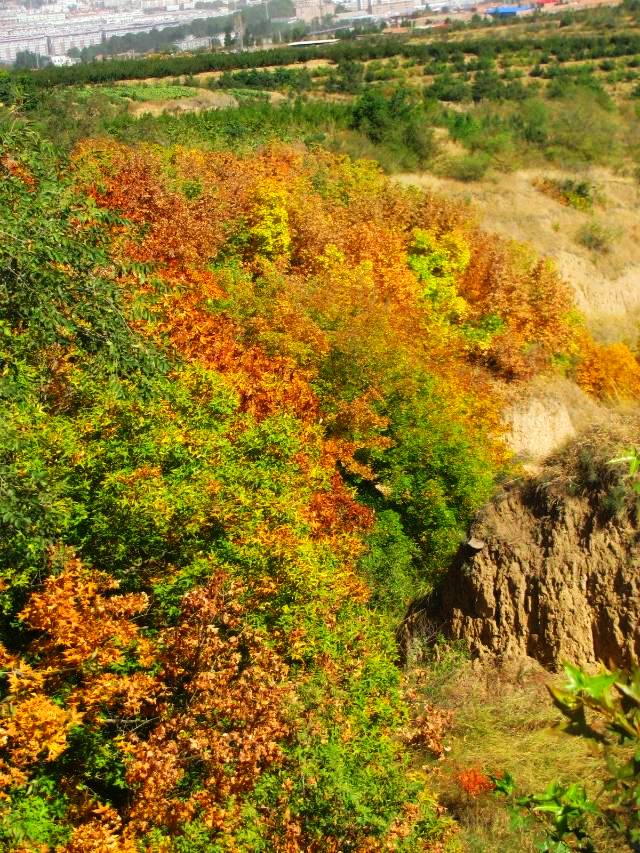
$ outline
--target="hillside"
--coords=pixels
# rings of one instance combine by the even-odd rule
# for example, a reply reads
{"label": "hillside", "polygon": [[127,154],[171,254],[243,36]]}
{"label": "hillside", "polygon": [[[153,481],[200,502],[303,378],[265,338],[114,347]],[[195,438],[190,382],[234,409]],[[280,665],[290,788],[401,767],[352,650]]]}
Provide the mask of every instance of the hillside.
{"label": "hillside", "polygon": [[[584,281],[563,259],[571,230],[592,213],[572,206],[575,184],[547,183],[548,167],[501,177],[497,149],[470,206],[457,179],[440,174],[448,155],[477,157],[470,139],[489,124],[519,140],[514,103],[495,122],[485,98],[475,101],[463,134],[449,110],[385,74],[416,67],[393,61],[455,61],[456,37],[445,42],[340,44],[334,70],[315,64],[292,70],[290,51],[280,61],[222,54],[166,59],[81,65],[69,80],[56,71],[3,79],[11,103],[0,108],[0,652],[0,848],[19,853],[172,853],[492,850],[489,831],[464,822],[477,806],[503,815],[493,793],[509,772],[456,741],[454,778],[446,763],[448,730],[459,736],[449,706],[474,653],[490,660],[516,647],[553,667],[568,653],[591,663],[613,648],[603,640],[581,654],[560,603],[570,593],[564,572],[574,551],[577,589],[601,576],[607,612],[620,628],[619,663],[630,662],[635,598],[620,590],[615,565],[633,552],[637,524],[633,492],[618,493],[631,474],[608,480],[609,460],[633,447],[640,392],[632,282],[635,268],[633,145],[620,141],[620,173],[595,154],[591,176],[607,197],[580,190],[597,209],[624,218],[624,237],[599,255],[582,245]],[[519,561],[524,588],[549,570],[549,636],[500,620],[499,607],[474,610],[478,593],[504,601],[514,585],[504,566]],[[549,164],[570,102],[548,95],[548,137],[526,150]],[[497,836],[502,849],[529,850],[544,838],[539,823],[509,829],[504,819]],[[589,434],[599,478],[580,480],[582,491],[549,487],[545,475],[575,481]],[[486,544],[465,588],[457,574],[470,527]],[[425,601],[438,604],[438,626],[424,635],[400,633]],[[150,69],[169,77],[175,62],[189,72],[216,73],[210,86],[154,82]],[[607,32],[593,49],[625,57],[636,45],[636,30],[624,37]],[[592,536],[601,562],[579,556],[605,502],[611,513]],[[624,835],[595,820],[603,850],[622,849]],[[636,120],[617,100],[610,110],[620,140]],[[574,538],[547,548],[559,517],[574,520]],[[527,701],[538,714],[545,674],[525,697],[519,725],[527,729]],[[513,190],[542,204],[532,220],[508,200]],[[586,86],[578,95],[598,119],[610,108]],[[598,596],[579,606],[584,638]],[[549,779],[565,778],[561,750],[549,765]],[[467,811],[448,785],[460,772]],[[513,61],[521,36],[495,49]],[[501,495],[507,495],[510,529],[502,529]],[[588,759],[590,791],[603,773]],[[502,712],[483,695],[495,727]],[[573,32],[572,50],[585,50],[583,34]],[[622,296],[612,307],[605,296],[614,285]],[[289,96],[311,80],[309,97]]]}
{"label": "hillside", "polygon": [[[598,339],[610,343],[620,339],[635,344],[640,308],[640,255],[637,211],[639,188],[636,179],[601,167],[587,167],[579,171],[553,168],[523,169],[504,175],[496,174],[478,183],[464,183],[430,174],[397,176],[403,183],[414,184],[470,204],[483,226],[508,238],[529,243],[541,254],[553,259],[561,276],[571,285],[576,306]],[[539,189],[544,180],[560,185],[564,182],[583,182],[599,194],[600,201],[591,209],[579,209],[568,204],[561,198],[551,198]],[[595,251],[581,240],[584,229],[596,221],[610,241],[603,251]]]}

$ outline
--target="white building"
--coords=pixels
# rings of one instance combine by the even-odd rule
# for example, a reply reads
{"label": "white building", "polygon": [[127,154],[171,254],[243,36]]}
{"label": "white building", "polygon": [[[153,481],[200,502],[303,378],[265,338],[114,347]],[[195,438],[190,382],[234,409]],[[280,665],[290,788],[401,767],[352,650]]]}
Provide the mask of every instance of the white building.
{"label": "white building", "polygon": [[104,8],[76,6],[74,0],[60,0],[39,9],[28,9],[24,7],[0,9],[0,62],[13,63],[18,53],[25,51],[51,56],[63,56],[72,48],[81,49],[97,45],[110,37],[146,32],[155,29],[189,23],[197,19],[215,16],[210,9],[195,9],[195,0],[182,0],[172,4],[171,10],[166,7],[158,9],[162,0],[104,0]]}
{"label": "white building", "polygon": [[71,57],[60,55],[55,55],[50,57],[51,64],[57,67],[66,66],[70,66],[78,63],[79,60]]}
{"label": "white building", "polygon": [[335,10],[335,4],[329,0],[294,0],[295,16],[297,20],[307,23],[311,23],[315,20],[322,20],[325,16],[334,14]]}
{"label": "white building", "polygon": [[210,48],[212,40],[211,37],[198,37],[190,35],[185,38],[175,43],[174,44],[178,51],[183,52],[196,50],[204,48]]}

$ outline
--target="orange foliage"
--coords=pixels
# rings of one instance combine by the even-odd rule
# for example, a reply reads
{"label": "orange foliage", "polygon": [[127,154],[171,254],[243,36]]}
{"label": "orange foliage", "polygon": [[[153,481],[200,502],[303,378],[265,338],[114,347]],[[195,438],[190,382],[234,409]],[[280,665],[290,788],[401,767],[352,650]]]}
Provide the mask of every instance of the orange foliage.
{"label": "orange foliage", "polygon": [[453,720],[453,712],[442,709],[424,702],[413,721],[411,730],[407,739],[410,744],[425,747],[439,758],[444,758],[447,750],[444,741],[445,734],[451,727]]}
{"label": "orange foliage", "polygon": [[[122,728],[116,742],[128,758],[127,779],[134,793],[126,814],[125,835],[117,813],[76,795],[77,826],[66,850],[96,853],[109,849],[125,851],[138,849],[126,840],[156,825],[175,830],[195,816],[209,826],[228,832],[239,822],[239,808],[228,805],[234,797],[252,789],[264,769],[283,760],[282,743],[290,732],[289,707],[294,699],[287,668],[261,632],[246,625],[241,600],[246,597],[242,588],[219,573],[183,598],[181,618],[176,626],[163,629],[152,644],[132,620],[147,604],[143,595],[117,594],[117,584],[86,568],[69,553],[55,556],[63,562],[60,572],[46,580],[42,591],[32,594],[21,615],[30,627],[41,632],[30,648],[40,659],[36,670],[2,649],[3,664],[10,684],[0,727],[0,781],[4,793],[13,785],[25,783],[37,761],[54,761],[66,748],[69,728],[87,721],[99,726],[107,723],[99,711],[117,714]],[[75,686],[64,707],[51,701],[43,692],[76,670]],[[111,668],[122,661],[124,653],[137,653],[139,666],[154,668],[129,674],[115,673]],[[197,770],[203,785],[186,798],[178,793],[180,781],[191,770]],[[139,736],[140,719],[148,721],[144,736]],[[126,721],[134,717],[138,725],[128,730]]]}
{"label": "orange foliage", "polygon": [[636,398],[640,396],[640,364],[628,347],[621,343],[606,345],[597,344],[585,334],[581,340],[580,353],[580,360],[576,369],[576,378],[581,387],[594,396],[605,399],[615,399]]}
{"label": "orange foliage", "polygon": [[[73,160],[77,184],[101,206],[123,215],[111,229],[112,254],[126,269],[120,280],[128,322],[174,360],[176,382],[198,384],[184,362],[221,374],[241,404],[236,423],[224,435],[232,445],[244,424],[291,414],[295,419],[294,460],[274,507],[248,488],[235,503],[208,468],[196,487],[216,501],[229,550],[250,565],[246,587],[211,562],[211,575],[180,598],[168,627],[151,595],[121,591],[117,581],[62,550],[51,554],[51,573],[18,614],[34,636],[22,657],[0,648],[8,688],[0,713],[0,793],[28,781],[35,762],[51,762],[64,754],[72,727],[81,726],[115,744],[126,767],[127,799],[115,810],[78,788],[72,772],[60,771],[74,826],[67,853],[130,852],[152,828],[175,836],[190,821],[209,827],[222,847],[234,848],[236,830],[247,827],[242,810],[264,771],[288,772],[283,759],[297,712],[304,715],[303,735],[327,744],[328,714],[343,747],[358,737],[356,717],[384,718],[384,688],[363,694],[356,716],[347,706],[351,679],[366,679],[372,655],[366,627],[344,630],[345,610],[367,600],[370,592],[356,570],[375,512],[358,502],[343,473],[389,491],[374,477],[377,460],[403,436],[393,432],[396,401],[413,430],[411,407],[423,390],[437,427],[461,439],[461,448],[483,447],[490,462],[502,462],[499,383],[547,369],[557,353],[575,353],[568,290],[549,265],[469,224],[456,205],[391,184],[373,165],[276,146],[246,159],[227,153],[136,147],[95,140],[80,145]],[[420,814],[415,803],[400,807],[385,839],[353,835],[353,843],[307,836],[287,796],[301,780],[285,779],[271,814],[256,812],[255,822],[276,851],[390,850],[408,838]],[[629,386],[630,364],[622,350],[607,349],[608,371],[604,379],[595,371],[603,353],[583,340],[582,382],[597,394]],[[450,715],[423,703],[405,740],[442,755]],[[62,410],[74,368],[74,354],[51,347],[45,354],[53,377],[46,392]],[[154,460],[112,478],[133,499],[166,475]],[[447,243],[457,246],[464,261],[444,275],[431,260]],[[486,776],[473,769],[460,774],[459,783],[472,797],[492,787]],[[143,585],[171,581],[172,565],[131,573]],[[297,707],[316,676],[323,682],[322,701]],[[420,499],[443,503],[438,481],[420,484]],[[424,276],[415,271],[416,232],[429,237],[421,248]],[[27,182],[14,163],[2,166]],[[184,440],[196,459],[201,446]],[[169,422],[178,416],[160,403]],[[337,707],[319,707],[330,696]],[[270,624],[268,637],[256,624]]]}
{"label": "orange foliage", "polygon": [[[577,342],[570,316],[572,302],[570,290],[547,261],[536,259],[525,247],[509,243],[476,227],[462,208],[436,196],[392,186],[373,166],[318,152],[311,157],[283,146],[273,146],[245,161],[228,152],[208,153],[176,147],[168,156],[149,145],[133,149],[107,141],[92,141],[79,146],[74,160],[78,178],[101,205],[121,211],[136,227],[113,234],[122,252],[131,260],[146,263],[171,287],[159,304],[155,337],[167,339],[189,358],[197,357],[217,369],[232,369],[249,410],[267,415],[281,402],[299,416],[307,409],[310,421],[317,413],[317,402],[305,387],[312,375],[300,369],[301,346],[319,354],[327,352],[327,337],[305,315],[308,311],[338,325],[331,335],[336,343],[348,336],[353,345],[365,340],[372,348],[372,363],[383,353],[384,341],[403,345],[406,355],[456,385],[481,388],[485,378],[453,356],[457,347],[463,353],[467,346],[431,323],[430,311],[419,299],[420,288],[406,260],[413,227],[428,228],[436,237],[459,232],[471,247],[471,261],[459,277],[458,291],[469,307],[468,321],[482,323],[486,317],[500,318],[502,326],[486,349],[471,358],[505,379],[526,378],[549,367],[555,354],[576,352]],[[251,237],[257,208],[266,203],[281,206],[281,213],[262,221],[260,241],[286,240],[288,250],[274,261],[275,267],[289,278],[274,293],[269,318],[257,316],[248,322],[259,340],[277,345],[279,354],[242,343],[238,326],[219,311],[212,314],[207,300],[224,298],[224,287],[207,266],[233,244],[252,276],[269,278],[271,268]],[[624,393],[637,393],[616,376],[612,381]]]}
{"label": "orange foliage", "polygon": [[46,657],[49,666],[57,668],[107,666],[123,662],[125,649],[135,645],[142,661],[149,653],[149,643],[142,638],[132,618],[144,611],[148,603],[146,595],[104,595],[118,589],[119,583],[108,575],[88,570],[74,557],[66,557],[63,572],[46,579],[42,592],[34,593],[19,616],[30,628],[43,633],[34,646],[34,651]]}
{"label": "orange foliage", "polygon": [[[380,371],[392,357],[442,376],[452,396],[496,398],[496,387],[488,385],[486,373],[469,363],[468,347],[454,326],[446,328],[420,296],[421,287],[406,260],[414,226],[428,226],[436,236],[456,230],[471,248],[471,262],[459,280],[459,293],[469,305],[469,320],[481,323],[486,316],[500,316],[503,327],[483,354],[471,358],[507,377],[523,377],[548,367],[554,354],[571,346],[572,334],[567,318],[571,303],[568,290],[549,265],[467,224],[460,210],[442,200],[392,186],[371,164],[358,164],[324,153],[310,157],[277,145],[245,161],[229,153],[208,153],[175,148],[168,157],[147,145],[134,150],[107,141],[82,144],[75,156],[77,174],[100,204],[121,211],[135,226],[113,236],[119,249],[131,260],[153,264],[154,274],[161,277],[166,287],[152,307],[156,320],[138,326],[187,357],[229,374],[241,395],[243,408],[261,418],[285,409],[309,423],[318,419],[318,401],[309,386],[318,359],[331,347],[351,351],[371,374],[368,387],[375,392]],[[248,323],[243,330],[221,309],[212,310],[211,300],[224,303],[226,289],[238,284],[212,272],[208,265],[230,251],[243,258],[244,274],[253,278],[255,288],[269,287],[270,298],[258,313],[250,311],[257,292],[247,287]],[[356,440],[344,434],[331,450],[345,467],[365,477],[368,472],[352,456],[375,439],[381,428],[374,426]],[[477,407],[466,405],[468,427],[496,432],[497,416],[486,404]],[[286,246],[272,262],[256,245]],[[153,290],[148,281],[138,286],[141,293]]]}
{"label": "orange foliage", "polygon": [[317,400],[306,379],[293,360],[284,356],[270,357],[259,347],[244,348],[238,339],[240,335],[235,324],[222,314],[212,314],[205,306],[206,293],[201,296],[195,288],[188,293],[178,291],[165,299],[162,306],[166,314],[155,326],[154,333],[159,340],[168,339],[182,356],[225,374],[231,374],[240,396],[242,409],[261,419],[282,411],[289,411],[308,424],[317,419],[318,409]]}
{"label": "orange foliage", "polygon": [[332,488],[330,492],[320,492],[313,495],[309,503],[309,514],[313,529],[319,537],[341,532],[362,531],[372,526],[374,519],[373,512],[356,501],[346,489],[340,476],[336,472],[331,479]]}
{"label": "orange foliage", "polygon": [[59,853],[137,853],[140,849],[139,845],[133,838],[123,835],[122,822],[117,812],[112,808],[96,805],[89,802],[85,806],[84,812],[82,816],[83,820],[74,829],[70,839]]}
{"label": "orange foliage", "polygon": [[475,798],[481,794],[490,792],[495,788],[494,784],[488,776],[475,768],[470,768],[459,773],[457,779],[460,786],[470,797]]}
{"label": "orange foliage", "polygon": [[29,191],[35,190],[37,181],[26,165],[16,160],[7,152],[0,159],[0,164],[9,175],[21,181],[26,186]]}
{"label": "orange foliage", "polygon": [[[162,634],[161,679],[174,693],[179,690],[185,700],[172,708],[160,706],[161,718],[143,741],[131,734],[123,747],[131,757],[126,777],[137,793],[129,814],[130,826],[142,832],[152,824],[175,828],[197,815],[206,825],[223,829],[238,819],[225,805],[230,797],[251,789],[264,769],[282,759],[281,741],[289,732],[287,705],[291,700],[291,688],[287,683],[287,667],[269,647],[264,636],[243,623],[242,591],[237,585],[227,584],[219,573],[205,587],[194,590],[184,598],[181,623],[175,628],[168,629]],[[202,788],[186,798],[177,794],[174,789],[189,769],[197,769],[202,782]]]}
{"label": "orange foliage", "polygon": [[478,318],[489,315],[500,317],[505,323],[503,330],[495,338],[486,356],[497,371],[506,378],[527,378],[549,367],[553,356],[572,348],[574,335],[570,317],[573,301],[569,286],[559,278],[551,261],[536,259],[526,247],[506,243],[477,229],[471,236],[474,251],[460,286],[460,294],[469,302],[473,316]]}

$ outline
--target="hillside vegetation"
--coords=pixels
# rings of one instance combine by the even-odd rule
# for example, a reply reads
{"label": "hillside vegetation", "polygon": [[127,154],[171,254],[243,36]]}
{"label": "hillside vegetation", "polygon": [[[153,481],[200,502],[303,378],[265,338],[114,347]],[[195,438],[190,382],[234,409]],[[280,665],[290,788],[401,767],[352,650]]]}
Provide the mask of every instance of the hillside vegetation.
{"label": "hillside vegetation", "polygon": [[[502,421],[505,402],[536,379],[559,375],[606,403],[640,396],[640,368],[632,348],[594,342],[551,260],[480,228],[466,205],[390,180],[382,170],[433,162],[438,153],[429,116],[468,139],[481,139],[484,118],[458,119],[401,79],[367,88],[354,61],[391,57],[397,43],[338,45],[342,66],[319,76],[322,92],[276,105],[239,93],[257,83],[253,72],[238,76],[238,65],[268,64],[261,53],[102,64],[1,79],[10,106],[0,109],[0,638],[0,848],[12,851],[221,853],[225,851],[454,851],[462,846],[455,822],[438,801],[432,762],[425,763],[425,748],[437,753],[442,716],[418,708],[402,667],[395,632],[412,600],[436,590],[472,519],[513,470]],[[128,100],[180,93],[184,83],[95,87],[154,70],[162,77],[211,67],[235,73],[212,78],[211,88],[238,93],[239,107],[190,114],[133,117]],[[549,97],[545,141],[530,141],[541,157],[553,157],[566,99]],[[426,61],[455,48],[402,42],[405,58]],[[298,86],[300,75],[280,70],[277,86],[260,77],[259,93]],[[602,95],[583,85],[579,95],[599,119],[608,111]],[[606,50],[638,50],[632,34],[606,36]],[[498,134],[518,124],[508,110],[494,119]],[[616,128],[636,119],[615,105]],[[575,116],[564,139],[577,140]],[[537,100],[521,102],[535,116]],[[633,147],[620,141],[626,163]]]}
{"label": "hillside vegetation", "polygon": [[[634,176],[640,167],[638,139],[638,94],[640,90],[640,32],[637,9],[632,5],[610,11],[610,20],[594,12],[577,21],[539,20],[498,33],[493,27],[453,32],[437,38],[368,38],[315,48],[281,48],[241,53],[215,53],[84,64],[66,68],[0,75],[0,99],[29,114],[58,145],[71,147],[79,138],[106,133],[125,141],[185,142],[210,147],[296,139],[355,157],[375,158],[387,172],[427,170],[464,182],[476,181],[493,170],[504,172],[550,164],[578,171],[597,164]],[[157,115],[163,102],[168,110],[193,111],[198,115]],[[241,104],[221,98],[229,91]],[[214,113],[212,106],[233,106]]]}
{"label": "hillside vegetation", "polygon": [[406,723],[390,623],[418,589],[427,590],[475,509],[486,499],[506,457],[500,441],[498,381],[533,375],[561,357],[585,370],[567,291],[548,264],[479,231],[448,203],[391,185],[372,165],[275,147],[245,160],[231,154],[86,142],[65,165],[27,127],[7,125],[3,158],[3,316],[2,555],[5,671],[2,834],[9,849],[46,843],[81,851],[141,843],[151,849],[376,849],[390,842],[411,851],[446,834],[446,823],[419,782],[403,770],[398,736]]}

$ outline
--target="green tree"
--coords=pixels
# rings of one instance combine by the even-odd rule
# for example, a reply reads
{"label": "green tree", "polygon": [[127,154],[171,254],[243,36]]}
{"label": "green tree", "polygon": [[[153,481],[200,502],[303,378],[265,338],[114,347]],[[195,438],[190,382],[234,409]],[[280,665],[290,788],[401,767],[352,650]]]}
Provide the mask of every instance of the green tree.
{"label": "green tree", "polygon": [[35,53],[27,50],[18,52],[14,64],[14,68],[18,70],[23,69],[36,69],[43,68],[51,64],[51,61],[48,56]]}

